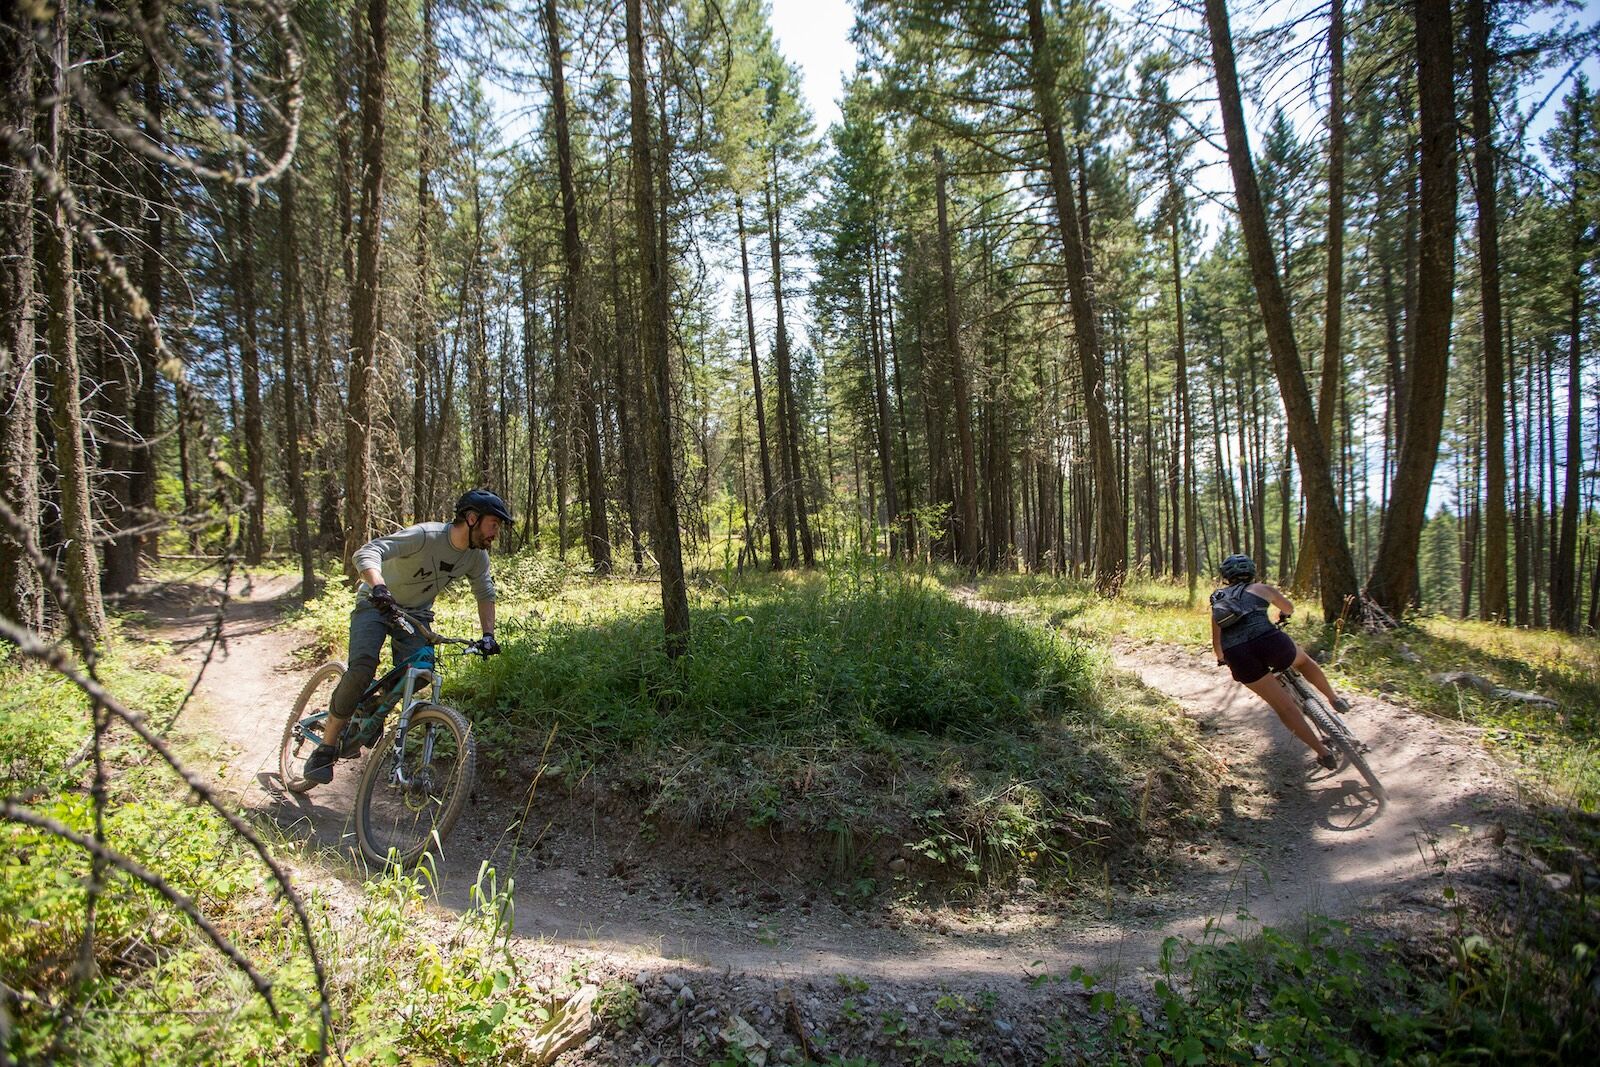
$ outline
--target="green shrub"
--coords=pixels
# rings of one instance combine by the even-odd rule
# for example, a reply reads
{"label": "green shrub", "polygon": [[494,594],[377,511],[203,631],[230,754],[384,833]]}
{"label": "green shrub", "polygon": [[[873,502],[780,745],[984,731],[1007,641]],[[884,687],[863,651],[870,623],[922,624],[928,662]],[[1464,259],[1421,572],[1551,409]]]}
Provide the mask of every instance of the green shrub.
{"label": "green shrub", "polygon": [[596,771],[635,794],[649,813],[690,825],[748,824],[827,831],[836,841],[835,873],[848,876],[860,843],[886,833],[907,833],[911,851],[958,871],[984,875],[1022,863],[1051,863],[1093,840],[1083,859],[1136,842],[1144,827],[1192,805],[1208,786],[1189,761],[1193,749],[1180,717],[1108,682],[1099,656],[1081,641],[953,600],[936,585],[868,562],[811,576],[783,575],[703,585],[693,591],[691,650],[674,661],[666,658],[654,587],[616,581],[571,590],[542,608],[546,619],[511,628],[503,657],[451,670],[448,698],[471,712],[487,763],[514,764],[544,750],[552,728],[558,740],[550,756],[565,771]]}
{"label": "green shrub", "polygon": [[1075,967],[1070,977],[1092,992],[1089,1006],[1099,1014],[1100,1028],[1089,1030],[1065,1020],[1058,1026],[1051,1063],[1080,1062],[1080,1056],[1115,1064],[1324,1063],[1591,1062],[1600,1045],[1600,1024],[1591,986],[1597,972],[1591,949],[1564,929],[1560,936],[1504,936],[1489,925],[1470,930],[1463,910],[1456,908],[1458,927],[1438,943],[1436,954],[1409,953],[1332,920],[1312,915],[1297,934],[1269,927],[1250,938],[1168,939],[1162,950],[1153,1011],[1145,1010]]}

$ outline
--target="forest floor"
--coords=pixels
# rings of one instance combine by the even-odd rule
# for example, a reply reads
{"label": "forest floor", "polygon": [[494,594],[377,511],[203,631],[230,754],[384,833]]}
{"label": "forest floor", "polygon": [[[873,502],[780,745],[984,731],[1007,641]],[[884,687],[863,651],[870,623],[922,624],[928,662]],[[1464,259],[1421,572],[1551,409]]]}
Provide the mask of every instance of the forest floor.
{"label": "forest floor", "polygon": [[[1193,839],[1167,842],[1171,855],[1160,883],[1106,884],[1091,898],[1065,900],[1018,881],[1016,891],[931,903],[887,894],[860,901],[832,893],[804,871],[702,840],[660,839],[627,818],[546,786],[532,796],[482,783],[448,843],[435,890],[439,922],[468,907],[484,862],[515,881],[514,929],[520,955],[547,969],[580,967],[600,985],[632,984],[639,994],[631,1025],[598,1034],[574,1058],[644,1063],[662,1055],[698,1062],[736,1014],[791,1060],[800,1040],[891,1059],[928,1059],[936,1044],[984,1062],[1040,1062],[1089,1008],[1084,986],[1059,981],[1081,966],[1136,1002],[1148,995],[1164,939],[1247,935],[1266,926],[1292,929],[1307,914],[1346,918],[1380,929],[1385,938],[1425,934],[1445,922],[1447,895],[1511,885],[1507,824],[1515,825],[1515,786],[1469,732],[1368,696],[1355,695],[1350,725],[1373,746],[1369,759],[1387,787],[1390,801],[1380,808],[1349,769],[1324,773],[1254,696],[1183,646],[1121,639],[1108,650],[1116,666],[1176,701],[1196,724],[1221,777],[1220,819]],[[321,862],[303,864],[298,875],[332,898],[361,892],[350,818],[357,763],[342,763],[333,784],[296,797],[277,788],[278,749],[285,716],[313,663],[310,635],[282,624],[299,584],[290,577],[266,577],[229,598],[223,641],[214,648],[206,629],[216,616],[218,593],[195,584],[156,585],[136,600],[138,631],[168,644],[175,667],[191,673],[206,661],[196,696],[177,725],[178,732],[219,737],[230,751],[210,773],[249,810],[320,848]],[[1006,611],[962,589],[969,603]],[[688,1005],[676,986],[692,984]]]}

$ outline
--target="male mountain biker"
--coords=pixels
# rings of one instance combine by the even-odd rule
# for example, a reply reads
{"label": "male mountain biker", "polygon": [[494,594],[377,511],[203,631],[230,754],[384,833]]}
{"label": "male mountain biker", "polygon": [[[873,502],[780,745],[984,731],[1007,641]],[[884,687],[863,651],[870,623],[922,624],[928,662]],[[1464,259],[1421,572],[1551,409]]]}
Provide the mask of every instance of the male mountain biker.
{"label": "male mountain biker", "polygon": [[1268,583],[1255,581],[1256,567],[1251,557],[1235,554],[1224,559],[1219,573],[1227,584],[1211,594],[1212,640],[1218,666],[1228,666],[1233,677],[1265,701],[1292,732],[1315,752],[1319,764],[1330,771],[1338,766],[1337,758],[1323,743],[1286,688],[1268,675],[1292,667],[1324,694],[1337,712],[1348,711],[1349,703],[1335,693],[1321,667],[1266,615],[1269,605],[1278,608],[1281,620],[1288,620],[1295,607],[1281,591]]}
{"label": "male mountain biker", "polygon": [[424,622],[431,622],[434,597],[457,578],[466,577],[472,582],[483,636],[473,645],[487,657],[501,651],[494,636],[496,593],[490,570],[489,550],[503,525],[513,523],[513,516],[500,496],[483,489],[473,489],[458,499],[453,522],[422,522],[364,544],[351,558],[361,578],[351,619],[348,666],[331,699],[323,743],[313,750],[304,764],[303,777],[318,784],[332,781],[334,760],[345,754],[338,740],[361,696],[374,679],[385,636],[392,638],[392,658],[397,665],[423,645],[423,638],[398,626],[400,608]]}

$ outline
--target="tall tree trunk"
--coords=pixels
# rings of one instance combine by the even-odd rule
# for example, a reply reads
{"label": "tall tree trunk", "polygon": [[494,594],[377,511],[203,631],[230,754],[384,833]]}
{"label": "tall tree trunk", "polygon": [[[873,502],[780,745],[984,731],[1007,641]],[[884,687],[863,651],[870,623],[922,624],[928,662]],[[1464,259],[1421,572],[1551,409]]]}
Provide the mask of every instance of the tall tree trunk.
{"label": "tall tree trunk", "polygon": [[1526,626],[1530,623],[1529,584],[1531,543],[1532,539],[1529,496],[1532,482],[1527,469],[1531,446],[1524,421],[1520,419],[1517,394],[1518,377],[1513,339],[1513,317],[1508,311],[1506,318],[1507,338],[1505,348],[1508,387],[1507,392],[1511,429],[1513,497],[1515,530],[1513,560],[1514,574],[1514,619],[1517,626]]}
{"label": "tall tree trunk", "polygon": [[654,151],[650,131],[640,0],[625,0],[634,196],[640,276],[645,313],[641,316],[640,333],[647,375],[648,418],[653,453],[655,534],[664,612],[665,650],[673,659],[689,648],[690,623],[681,550],[671,420],[672,391],[670,385],[668,283],[666,264],[659,259],[654,181]]}
{"label": "tall tree trunk", "polygon": [[1488,620],[1508,622],[1508,594],[1505,427],[1505,388],[1497,208],[1497,171],[1494,153],[1491,105],[1488,0],[1469,0],[1469,43],[1472,67],[1472,113],[1484,370],[1485,428],[1484,566],[1479,616]]}
{"label": "tall tree trunk", "polygon": [[[236,221],[235,296],[240,325],[240,364],[244,412],[246,473],[250,488],[245,541],[245,561],[251,564],[260,563],[265,551],[266,465],[255,276],[256,243],[253,210],[256,191],[241,185],[235,191]],[[234,132],[240,144],[248,143],[242,77],[236,62],[231,73],[234,96]],[[230,16],[228,23],[229,44],[237,51],[237,28]]]}
{"label": "tall tree trunk", "polygon": [[1280,282],[1248,142],[1225,0],[1206,0],[1206,11],[1229,159],[1253,281],[1265,323],[1268,343],[1307,497],[1309,522],[1318,529],[1319,573],[1324,615],[1329,621],[1341,617],[1346,597],[1358,594],[1355,570],[1334,489],[1327,449],[1323,443],[1299,356],[1289,308]]}
{"label": "tall tree trunk", "polygon": [[[1344,77],[1344,0],[1332,0],[1329,36],[1330,64],[1328,138],[1328,187],[1327,246],[1323,356],[1317,406],[1318,431],[1326,451],[1333,448],[1334,410],[1340,387],[1342,348],[1342,319],[1345,210],[1344,187],[1345,126]],[[1298,562],[1293,575],[1293,589],[1308,594],[1315,583],[1317,527],[1308,525],[1303,535]]]}
{"label": "tall tree trunk", "polygon": [[427,426],[427,402],[430,356],[435,334],[430,226],[433,209],[431,170],[434,132],[432,92],[435,66],[437,59],[434,30],[434,0],[423,0],[422,51],[420,62],[417,165],[418,169],[418,208],[415,293],[413,304],[412,419],[411,433],[413,454],[412,515],[414,523],[424,521],[431,507],[427,494],[429,452]]}
{"label": "tall tree trunk", "polygon": [[[551,402],[554,464],[552,492],[557,519],[558,546],[558,557],[564,561],[569,544],[568,501],[571,437],[571,366],[566,354],[559,345],[552,349],[554,395]],[[553,302],[556,308],[551,320],[557,336],[565,337],[570,309],[564,297]]]}
{"label": "tall tree trunk", "polygon": [[1453,38],[1449,0],[1416,0],[1415,11],[1421,153],[1419,167],[1421,188],[1418,290],[1414,355],[1408,368],[1399,460],[1374,567],[1367,586],[1368,595],[1392,614],[1401,614],[1412,600],[1420,539],[1442,429],[1453,300],[1455,219],[1457,194],[1455,162],[1455,113],[1453,93]]}
{"label": "tall tree trunk", "polygon": [[[35,369],[33,188],[26,165],[12,158],[0,176],[0,261],[0,497],[30,537],[39,529],[39,458]],[[34,117],[34,46],[31,17],[13,3],[0,14],[0,68],[5,71],[0,93],[0,123],[24,131],[32,129]],[[9,529],[0,527],[0,617],[37,631],[45,624],[43,580],[29,559],[21,540]]]}
{"label": "tall tree trunk", "polygon": [[1121,587],[1126,571],[1126,532],[1120,497],[1117,491],[1118,474],[1105,397],[1103,360],[1093,300],[1083,225],[1074,196],[1070,160],[1062,130],[1061,110],[1057,94],[1058,78],[1042,10],[1042,0],[1026,0],[1030,48],[1029,62],[1033,96],[1045,134],[1052,190],[1062,242],[1078,358],[1081,371],[1095,498],[1095,585],[1102,594],[1113,594]]}
{"label": "tall tree trunk", "polygon": [[895,325],[893,291],[887,263],[883,263],[882,268],[882,284],[888,333],[888,352],[893,374],[902,466],[901,471],[901,486],[905,495],[902,505],[902,524],[907,554],[914,559],[917,553],[916,527],[914,517],[915,493],[910,464],[909,434],[905,412],[905,388],[901,374]]}
{"label": "tall tree trunk", "polygon": [[380,324],[379,277],[382,238],[382,211],[384,168],[384,115],[387,69],[388,0],[367,0],[366,17],[368,38],[361,88],[361,130],[362,166],[355,280],[351,299],[352,343],[349,370],[349,396],[346,421],[346,461],[345,554],[347,571],[354,573],[349,558],[372,534],[371,489],[371,441],[373,426],[370,395],[375,375]]}
{"label": "tall tree trunk", "polygon": [[1180,245],[1180,217],[1175,209],[1171,229],[1170,240],[1175,310],[1175,346],[1176,368],[1175,382],[1182,439],[1182,493],[1184,520],[1182,567],[1187,577],[1188,602],[1192,606],[1197,598],[1198,573],[1197,516],[1193,442],[1194,432],[1192,404],[1188,377]]}
{"label": "tall tree trunk", "polygon": [[307,600],[317,593],[318,581],[309,524],[309,504],[304,477],[298,390],[296,381],[295,324],[300,298],[299,248],[297,232],[295,174],[292,168],[281,177],[279,186],[280,208],[280,350],[284,370],[283,397],[285,416],[287,477],[302,573],[301,596]]}
{"label": "tall tree trunk", "polygon": [[877,434],[881,473],[885,487],[884,496],[891,558],[899,558],[902,549],[899,523],[900,509],[891,442],[892,438],[887,380],[888,374],[881,318],[876,265],[876,234],[874,236],[868,262],[869,315],[869,342],[873,367],[874,394],[877,416]]}
{"label": "tall tree trunk", "polygon": [[942,151],[936,148],[936,190],[939,250],[945,312],[946,353],[950,362],[951,386],[960,461],[960,475],[958,481],[959,534],[958,539],[960,562],[971,569],[978,566],[978,539],[977,486],[974,442],[971,422],[970,399],[960,333],[960,307],[953,267],[947,212],[947,174]]}
{"label": "tall tree trunk", "polygon": [[1582,463],[1581,420],[1581,349],[1585,247],[1584,234],[1592,224],[1582,217],[1576,222],[1570,288],[1567,400],[1563,496],[1559,522],[1559,533],[1552,563],[1550,597],[1552,626],[1571,632],[1578,631],[1580,584],[1577,555],[1580,479]]}
{"label": "tall tree trunk", "polygon": [[[156,457],[160,400],[156,345],[147,330],[135,330],[134,345],[140,380],[134,397],[133,428],[137,443],[129,479],[131,504],[146,523],[155,515],[157,470]],[[142,211],[143,233],[139,284],[152,316],[159,319],[163,306],[164,223],[166,171],[163,165],[151,160],[143,160],[140,169],[143,198],[147,201]],[[140,93],[144,114],[144,134],[154,144],[160,145],[165,140],[163,103],[158,64],[145,63]],[[159,532],[151,531],[142,536],[141,558],[153,560],[160,556]],[[153,24],[162,16],[160,0],[142,0],[142,12],[147,24]]]}
{"label": "tall tree trunk", "polygon": [[601,461],[600,429],[591,354],[583,271],[583,255],[569,131],[559,19],[555,0],[545,0],[543,12],[552,82],[551,87],[562,204],[566,302],[568,306],[566,340],[567,352],[576,377],[580,421],[580,439],[588,506],[587,532],[589,550],[596,574],[610,573],[612,561]]}
{"label": "tall tree trunk", "polygon": [[775,332],[774,349],[781,406],[789,480],[787,494],[792,500],[802,559],[807,568],[815,566],[815,553],[806,504],[804,468],[801,462],[799,420],[785,312],[784,287],[781,247],[781,219],[778,195],[778,161],[775,153],[770,163],[772,172],[766,190],[775,313]]}
{"label": "tall tree trunk", "polygon": [[528,462],[525,519],[527,534],[525,544],[537,546],[539,535],[540,420],[538,415],[537,300],[537,272],[527,259],[528,253],[525,247],[520,250],[519,294],[522,308],[522,356],[527,391],[526,404]]}
{"label": "tall tree trunk", "polygon": [[743,213],[743,197],[741,192],[735,197],[736,219],[740,253],[747,338],[751,367],[754,405],[757,423],[759,455],[763,482],[763,510],[767,515],[772,569],[780,569],[782,559],[779,532],[779,517],[775,496],[768,442],[766,419],[754,319],[746,232]]}
{"label": "tall tree trunk", "polygon": [[[39,183],[40,210],[46,221],[43,227],[43,272],[48,348],[55,364],[51,409],[64,544],[62,554],[68,592],[75,602],[75,626],[69,629],[93,644],[103,643],[108,632],[98,581],[99,568],[93,538],[88,462],[85,443],[76,331],[76,298],[73,233],[64,205]],[[68,48],[66,2],[57,4],[52,23],[50,72],[53,92],[46,117],[46,158],[65,183],[68,155],[67,105],[71,98],[67,82]]]}

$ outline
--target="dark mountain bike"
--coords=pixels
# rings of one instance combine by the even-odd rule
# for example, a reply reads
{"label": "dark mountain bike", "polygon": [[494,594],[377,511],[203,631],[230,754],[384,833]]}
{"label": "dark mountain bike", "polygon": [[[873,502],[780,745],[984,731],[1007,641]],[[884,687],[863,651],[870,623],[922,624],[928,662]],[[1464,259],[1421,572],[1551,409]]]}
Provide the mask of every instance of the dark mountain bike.
{"label": "dark mountain bike", "polygon": [[1275,673],[1278,679],[1288,690],[1302,712],[1318,730],[1325,744],[1339,753],[1347,764],[1355,768],[1366,782],[1380,802],[1387,802],[1387,792],[1366,760],[1362,744],[1349,729],[1342,718],[1327,702],[1321,693],[1291,666]]}
{"label": "dark mountain bike", "polygon": [[[340,759],[356,759],[364,749],[376,747],[362,769],[353,809],[361,855],[379,867],[411,865],[431,846],[438,850],[458,817],[475,781],[476,741],[470,724],[460,712],[439,702],[442,680],[435,651],[438,646],[463,646],[462,654],[481,654],[475,641],[441,636],[421,620],[397,610],[398,625],[409,633],[420,633],[426,644],[373,682],[363,694],[346,729]],[[324,663],[304,685],[285,726],[280,749],[280,776],[285,789],[302,794],[316,785],[301,774],[306,755],[322,742],[332,693],[347,669],[343,660]],[[389,716],[397,708],[398,717],[392,728],[383,732]]]}

